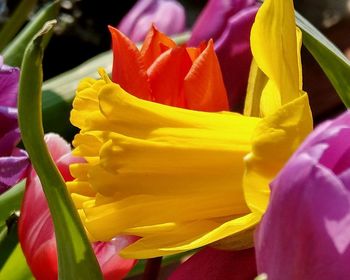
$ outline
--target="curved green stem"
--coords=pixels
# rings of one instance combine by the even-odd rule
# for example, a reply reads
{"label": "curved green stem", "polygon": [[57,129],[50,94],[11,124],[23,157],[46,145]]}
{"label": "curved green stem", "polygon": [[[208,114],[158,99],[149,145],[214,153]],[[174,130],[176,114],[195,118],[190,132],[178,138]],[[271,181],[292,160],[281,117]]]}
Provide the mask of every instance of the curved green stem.
{"label": "curved green stem", "polygon": [[18,106],[19,116],[19,123],[22,136],[22,140],[31,160],[32,164],[40,179],[45,194],[47,199],[54,225],[56,237],[58,253],[59,279],[103,279],[99,266],[77,212],[67,191],[65,183],[50,155],[44,140],[44,136],[42,124],[41,102],[42,70],[43,43],[51,30],[56,21],[52,21],[47,23],[39,33],[34,38],[27,47],[23,59],[21,76],[19,88],[19,102]]}

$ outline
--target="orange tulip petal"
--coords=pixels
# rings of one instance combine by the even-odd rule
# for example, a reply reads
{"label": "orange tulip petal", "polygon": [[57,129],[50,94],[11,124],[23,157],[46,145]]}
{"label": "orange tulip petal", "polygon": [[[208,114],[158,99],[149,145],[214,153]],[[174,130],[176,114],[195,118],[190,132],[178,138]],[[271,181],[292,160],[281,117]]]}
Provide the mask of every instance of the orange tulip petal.
{"label": "orange tulip petal", "polygon": [[184,85],[184,90],[185,98],[188,108],[200,111],[218,111],[229,110],[227,95],[222,76],[218,60],[214,51],[212,39],[209,41],[205,49],[194,62],[189,72],[185,78]]}
{"label": "orange tulip petal", "polygon": [[159,56],[147,71],[152,90],[153,101],[164,104],[179,107],[186,108],[183,89],[184,79],[192,65],[192,62],[185,48],[183,47],[179,47],[168,50],[160,56]]}
{"label": "orange tulip petal", "polygon": [[146,37],[141,50],[141,54],[143,58],[145,65],[146,68],[150,67],[151,65],[162,53],[171,48],[175,48],[176,47],[176,43],[164,34],[158,31],[158,30],[153,24],[152,27],[148,33]]}
{"label": "orange tulip petal", "polygon": [[186,48],[188,53],[191,58],[192,62],[194,62],[206,48],[207,47],[207,43],[206,42],[202,42],[198,47],[188,47]]}
{"label": "orange tulip petal", "polygon": [[198,48],[193,47],[190,47],[186,48],[189,55],[192,61],[192,62],[196,60],[200,55],[202,51]]}
{"label": "orange tulip petal", "polygon": [[146,68],[144,62],[140,53],[134,43],[118,30],[110,26],[109,27],[112,36],[113,52],[113,65],[112,78],[113,82],[117,83],[126,91],[133,95],[146,100],[150,100],[151,96],[151,90],[148,82],[148,78],[146,72]]}

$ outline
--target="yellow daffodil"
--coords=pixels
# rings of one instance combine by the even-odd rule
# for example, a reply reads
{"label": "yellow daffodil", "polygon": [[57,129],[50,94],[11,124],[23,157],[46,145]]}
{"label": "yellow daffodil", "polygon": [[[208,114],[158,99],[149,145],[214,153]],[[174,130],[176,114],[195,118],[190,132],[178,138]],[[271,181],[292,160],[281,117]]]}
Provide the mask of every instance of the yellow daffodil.
{"label": "yellow daffodil", "polygon": [[[123,256],[135,258],[147,258],[176,253],[200,247],[215,242],[216,246],[229,246],[233,249],[251,245],[251,231],[259,221],[266,208],[269,197],[268,185],[294,151],[312,129],[312,120],[307,95],[302,91],[299,49],[300,37],[295,25],[292,0],[265,0],[257,15],[251,36],[251,43],[254,61],[252,66],[244,115],[230,112],[203,112],[169,106],[141,99],[128,93],[119,85],[110,81],[106,74],[101,71],[101,80],[87,79],[80,82],[74,102],[71,118],[72,123],[81,129],[74,139],[75,154],[84,158],[87,162],[71,165],[71,173],[76,178],[68,187],[91,239],[106,241],[120,234],[139,235],[139,240],[122,251]],[[210,73],[209,69],[200,73]],[[204,76],[200,79],[211,79]]]}

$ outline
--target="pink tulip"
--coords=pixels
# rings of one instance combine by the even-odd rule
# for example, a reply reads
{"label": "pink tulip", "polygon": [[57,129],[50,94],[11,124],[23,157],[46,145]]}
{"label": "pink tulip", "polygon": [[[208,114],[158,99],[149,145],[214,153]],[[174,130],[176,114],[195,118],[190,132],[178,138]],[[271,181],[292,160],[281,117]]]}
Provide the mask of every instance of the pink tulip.
{"label": "pink tulip", "polygon": [[[38,177],[32,168],[27,179],[27,183],[19,221],[19,240],[28,264],[34,276],[38,280],[58,280],[57,251],[54,229],[47,203]],[[104,276],[105,280],[113,280],[122,279],[130,270],[135,265],[135,260],[129,259],[122,259],[118,254],[120,250],[136,240],[134,237],[120,236],[109,242],[97,242],[92,245]],[[72,180],[69,170],[69,164],[80,160],[71,156],[71,149],[68,143],[57,135],[53,134],[48,134],[45,139],[52,157],[60,171],[66,181]]]}
{"label": "pink tulip", "polygon": [[269,280],[283,279],[288,280],[327,280],[331,279],[344,280],[350,278],[350,148],[350,110],[334,120],[326,122],[318,127],[306,140],[285,166],[271,185],[271,196],[269,206],[255,236],[258,273],[267,273]]}

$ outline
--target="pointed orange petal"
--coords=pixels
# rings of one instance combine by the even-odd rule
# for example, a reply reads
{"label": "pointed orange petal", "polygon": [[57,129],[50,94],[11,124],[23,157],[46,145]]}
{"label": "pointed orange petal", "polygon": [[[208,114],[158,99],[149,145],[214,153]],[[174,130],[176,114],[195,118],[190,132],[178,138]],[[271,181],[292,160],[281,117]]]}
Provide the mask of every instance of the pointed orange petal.
{"label": "pointed orange petal", "polygon": [[176,47],[176,43],[164,34],[157,30],[157,29],[153,24],[151,29],[148,33],[146,37],[141,50],[141,54],[143,58],[146,68],[146,69],[151,66],[151,65],[156,59],[159,56],[168,49]]}
{"label": "pointed orange petal", "polygon": [[214,51],[212,39],[209,41],[205,49],[194,62],[189,72],[185,78],[184,85],[184,89],[185,99],[188,107],[195,110],[204,111],[221,111],[229,109],[227,96],[218,60]]}
{"label": "pointed orange petal", "polygon": [[146,72],[144,63],[141,55],[134,43],[130,40],[122,33],[118,30],[110,26],[109,27],[112,36],[113,54],[113,65],[112,78],[113,82],[117,83],[126,91],[133,95],[146,100],[150,100],[151,96],[151,92]]}
{"label": "pointed orange petal", "polygon": [[195,61],[199,56],[206,48],[207,47],[207,43],[206,42],[202,42],[198,47],[188,47],[186,48],[188,53],[191,58],[192,61]]}
{"label": "pointed orange petal", "polygon": [[184,97],[183,87],[184,79],[192,65],[192,62],[185,48],[181,47],[177,47],[169,50],[162,54],[152,65],[147,71],[152,89],[153,101],[164,104],[179,107],[186,108]]}
{"label": "pointed orange petal", "polygon": [[191,47],[187,47],[186,49],[192,61],[192,62],[196,60],[199,56],[201,54],[201,50],[199,48]]}

